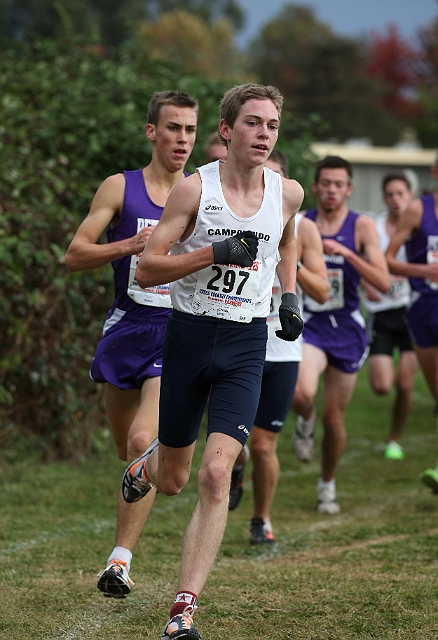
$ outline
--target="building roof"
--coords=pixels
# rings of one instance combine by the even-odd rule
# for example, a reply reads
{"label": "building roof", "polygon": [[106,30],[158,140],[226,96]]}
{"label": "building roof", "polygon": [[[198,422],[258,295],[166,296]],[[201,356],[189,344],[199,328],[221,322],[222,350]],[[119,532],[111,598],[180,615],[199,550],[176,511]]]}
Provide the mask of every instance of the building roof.
{"label": "building roof", "polygon": [[337,155],[355,164],[392,165],[415,166],[425,166],[429,167],[434,164],[435,158],[437,153],[436,149],[384,147],[372,146],[341,144],[337,144],[328,142],[319,142],[311,144],[311,148],[314,154],[320,159],[328,155]]}

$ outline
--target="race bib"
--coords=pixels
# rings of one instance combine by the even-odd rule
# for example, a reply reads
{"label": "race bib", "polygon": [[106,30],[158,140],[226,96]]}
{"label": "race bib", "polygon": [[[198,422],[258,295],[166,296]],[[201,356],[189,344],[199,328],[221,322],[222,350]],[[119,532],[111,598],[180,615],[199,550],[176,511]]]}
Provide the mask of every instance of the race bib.
{"label": "race bib", "polygon": [[[128,297],[138,304],[157,307],[171,308],[171,301],[169,284],[158,285],[145,288],[140,287],[135,277],[137,265],[142,254],[136,254],[131,256],[130,269],[129,271],[127,293]],[[149,219],[143,221],[143,226],[155,226],[159,220]]]}
{"label": "race bib", "polygon": [[260,260],[256,260],[251,267],[243,267],[231,265],[222,265],[214,264],[200,271],[192,303],[192,312],[197,315],[204,315],[238,322],[249,323],[253,317],[256,300],[260,285],[262,264]]}
{"label": "race bib", "polygon": [[408,300],[410,295],[410,287],[409,283],[407,279],[403,277],[398,277],[391,274],[391,279],[390,288],[388,294],[387,294],[392,300],[397,301],[405,299]]}
{"label": "race bib", "polygon": [[345,303],[344,298],[344,273],[342,269],[326,269],[330,287],[329,299],[325,303],[321,304],[306,295],[305,308],[310,312],[319,312],[339,309],[343,308]]}

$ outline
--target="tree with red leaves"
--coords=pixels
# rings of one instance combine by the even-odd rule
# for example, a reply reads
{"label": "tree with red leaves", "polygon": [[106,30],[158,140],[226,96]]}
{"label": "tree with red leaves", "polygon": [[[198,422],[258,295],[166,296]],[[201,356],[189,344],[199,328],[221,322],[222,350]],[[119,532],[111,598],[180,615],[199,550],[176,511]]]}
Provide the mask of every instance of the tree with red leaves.
{"label": "tree with red leaves", "polygon": [[370,61],[366,67],[367,75],[380,79],[385,87],[382,99],[383,108],[398,118],[411,118],[419,115],[421,108],[417,100],[417,92],[419,81],[419,73],[420,53],[419,49],[402,39],[395,24],[388,24],[386,33],[382,35],[373,31],[371,35]]}

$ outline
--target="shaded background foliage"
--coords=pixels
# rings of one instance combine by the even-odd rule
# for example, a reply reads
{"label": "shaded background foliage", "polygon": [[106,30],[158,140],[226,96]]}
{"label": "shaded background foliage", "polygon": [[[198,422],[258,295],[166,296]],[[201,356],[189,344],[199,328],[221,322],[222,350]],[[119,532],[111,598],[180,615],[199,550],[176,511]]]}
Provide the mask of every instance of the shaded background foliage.
{"label": "shaded background foliage", "polygon": [[[67,34],[81,34],[88,42],[109,50],[131,42],[145,55],[183,65],[185,74],[195,72],[209,79],[241,82],[253,80],[278,86],[287,99],[287,105],[296,117],[306,119],[313,113],[325,122],[325,136],[341,142],[350,138],[365,137],[377,145],[390,145],[400,140],[409,128],[415,132],[420,143],[426,147],[438,146],[437,112],[438,108],[438,1],[436,20],[426,25],[408,42],[400,35],[395,24],[382,25],[382,32],[363,34],[358,40],[341,36],[319,18],[314,10],[297,2],[286,3],[278,14],[264,24],[257,36],[243,50],[236,45],[236,35],[245,23],[245,15],[238,0],[126,0],[122,3],[111,0],[0,0],[0,46],[7,38],[24,39],[35,37],[62,39]],[[321,138],[319,127],[309,128],[312,136]]]}
{"label": "shaded background foliage", "polygon": [[244,13],[236,0],[125,0],[121,2],[117,0],[1,0],[0,5],[1,28],[0,33],[9,37],[39,36],[45,38],[62,38],[65,34],[66,22],[74,33],[81,34],[89,38],[98,38],[104,45],[117,47],[131,37],[137,25],[143,21],[154,22],[161,14],[181,10],[197,16],[210,25],[221,18],[225,18],[237,29],[241,28],[244,22]]}

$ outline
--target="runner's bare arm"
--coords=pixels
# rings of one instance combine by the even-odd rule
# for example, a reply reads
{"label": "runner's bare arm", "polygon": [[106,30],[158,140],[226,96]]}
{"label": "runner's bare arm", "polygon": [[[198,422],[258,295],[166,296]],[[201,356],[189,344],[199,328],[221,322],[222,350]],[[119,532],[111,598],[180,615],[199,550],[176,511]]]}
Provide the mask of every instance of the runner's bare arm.
{"label": "runner's bare arm", "polygon": [[298,257],[301,262],[301,267],[297,271],[297,281],[305,294],[322,304],[328,299],[330,290],[326,267],[323,255],[323,248],[321,236],[315,223],[308,218],[303,217],[300,222],[297,235],[298,249]]}
{"label": "runner's bare arm", "polygon": [[365,259],[362,259],[361,256],[357,256],[361,262],[356,266],[353,259],[352,263],[363,277],[380,291],[384,294],[388,292],[391,284],[389,274],[387,263],[382,252],[376,227],[374,221],[365,216],[360,216],[357,222],[357,229],[359,248]]}
{"label": "runner's bare arm", "polygon": [[382,299],[380,294],[377,289],[368,282],[365,278],[361,278],[360,285],[364,292],[368,300],[376,302],[381,300]]}
{"label": "runner's bare arm", "polygon": [[295,216],[301,207],[304,196],[304,192],[300,184],[296,181],[282,178],[283,190],[283,217],[284,225],[282,237],[279,246],[279,251],[281,259],[277,267],[277,273],[283,293],[288,292],[296,292],[297,245],[295,234]]}
{"label": "runner's bare arm", "polygon": [[344,256],[360,274],[364,278],[383,293],[388,293],[390,286],[390,280],[387,264],[380,247],[377,231],[373,220],[361,214],[358,219],[356,225],[356,244],[361,255],[353,251],[346,246],[332,239],[323,239],[324,252],[329,255],[338,254]]}
{"label": "runner's bare arm", "polygon": [[125,179],[123,174],[116,174],[107,178],[98,189],[94,197],[88,214],[79,227],[67,251],[65,258],[66,267],[70,271],[79,271],[95,269],[126,255],[133,255],[142,251],[152,232],[152,227],[143,229],[133,237],[128,239],[110,243],[97,243],[102,234],[108,227],[120,214],[122,209],[125,187]]}

